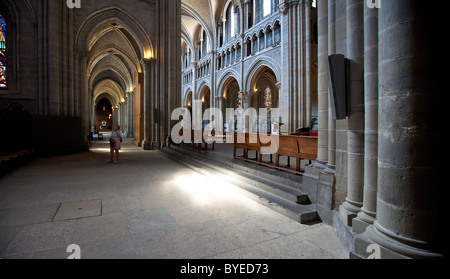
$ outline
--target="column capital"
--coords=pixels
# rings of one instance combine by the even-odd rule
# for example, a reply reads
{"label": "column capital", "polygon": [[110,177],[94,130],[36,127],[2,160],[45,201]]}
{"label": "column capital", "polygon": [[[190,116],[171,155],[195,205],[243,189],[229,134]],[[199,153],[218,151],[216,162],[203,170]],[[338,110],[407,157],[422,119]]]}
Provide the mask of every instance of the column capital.
{"label": "column capital", "polygon": [[155,58],[149,58],[151,59],[146,58],[142,58],[140,61],[141,65],[147,66],[151,66],[156,60]]}

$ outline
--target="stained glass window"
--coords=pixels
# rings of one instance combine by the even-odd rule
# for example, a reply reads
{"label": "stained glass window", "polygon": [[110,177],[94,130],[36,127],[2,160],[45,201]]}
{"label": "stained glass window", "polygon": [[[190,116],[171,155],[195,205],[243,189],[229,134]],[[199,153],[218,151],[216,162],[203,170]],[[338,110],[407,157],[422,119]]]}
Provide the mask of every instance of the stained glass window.
{"label": "stained glass window", "polygon": [[3,16],[0,13],[0,66],[0,88],[7,88],[7,84],[6,65],[6,22]]}
{"label": "stained glass window", "polygon": [[272,107],[272,92],[270,88],[268,86],[265,90],[264,97],[264,104],[268,114],[269,112],[270,114]]}

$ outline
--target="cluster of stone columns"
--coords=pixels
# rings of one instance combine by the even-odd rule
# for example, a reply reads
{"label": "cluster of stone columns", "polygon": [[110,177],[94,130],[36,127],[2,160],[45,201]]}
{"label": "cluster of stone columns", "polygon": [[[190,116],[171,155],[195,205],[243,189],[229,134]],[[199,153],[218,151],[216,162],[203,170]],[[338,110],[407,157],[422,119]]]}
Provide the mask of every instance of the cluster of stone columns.
{"label": "cluster of stone columns", "polygon": [[280,10],[285,16],[283,20],[283,25],[286,31],[282,33],[288,37],[285,39],[288,43],[284,51],[286,59],[285,61],[288,65],[286,74],[288,75],[288,86],[290,110],[288,119],[290,124],[288,128],[291,132],[299,128],[312,127],[312,103],[311,99],[312,91],[312,30],[311,25],[312,17],[312,1],[289,1],[285,0],[280,2]]}
{"label": "cluster of stone columns", "polygon": [[[433,123],[438,116],[436,110],[439,100],[439,93],[436,89],[430,71],[433,62],[429,34],[422,23],[429,20],[427,12],[421,12],[422,6],[418,0],[381,1],[379,9],[370,5],[364,0],[346,0],[346,27],[347,57],[350,62],[350,97],[347,136],[347,155],[348,169],[347,198],[340,208],[340,216],[345,225],[350,226],[356,235],[353,256],[369,257],[369,246],[375,244],[381,252],[381,258],[425,258],[442,256],[438,251],[439,179],[438,149],[440,136],[439,126]],[[335,53],[335,21],[336,0],[318,0],[319,31],[319,166],[336,164],[333,149],[337,140],[333,135],[335,121],[324,108],[329,109],[325,65],[327,56]]]}

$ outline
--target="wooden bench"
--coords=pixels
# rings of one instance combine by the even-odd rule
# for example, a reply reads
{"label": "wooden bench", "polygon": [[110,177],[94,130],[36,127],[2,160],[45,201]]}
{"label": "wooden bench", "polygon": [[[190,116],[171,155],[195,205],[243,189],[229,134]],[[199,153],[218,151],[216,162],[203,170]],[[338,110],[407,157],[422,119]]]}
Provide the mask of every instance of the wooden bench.
{"label": "wooden bench", "polygon": [[25,149],[20,151],[4,153],[0,156],[0,176],[2,176],[8,172],[25,164],[35,158],[35,150],[31,149]]}
{"label": "wooden bench", "polygon": [[[301,160],[307,160],[311,161],[316,160],[317,156],[318,141],[317,137],[286,135],[280,135],[275,143],[276,147],[273,152],[265,153],[267,154],[276,156],[276,160],[275,164],[272,164],[272,156],[270,163],[262,162],[262,147],[267,147],[271,146],[271,141],[262,145],[260,135],[252,134],[235,133],[234,137],[233,156],[236,159],[241,159],[247,161],[290,172],[301,174],[300,165]],[[288,156],[288,165],[284,167],[280,166],[280,156]],[[257,158],[254,160],[248,158],[248,151],[257,151]],[[296,158],[296,169],[294,170],[290,169],[290,158]],[[236,149],[244,149],[244,157],[236,157]],[[241,141],[243,137],[246,141]],[[254,138],[256,135],[256,143]]]}

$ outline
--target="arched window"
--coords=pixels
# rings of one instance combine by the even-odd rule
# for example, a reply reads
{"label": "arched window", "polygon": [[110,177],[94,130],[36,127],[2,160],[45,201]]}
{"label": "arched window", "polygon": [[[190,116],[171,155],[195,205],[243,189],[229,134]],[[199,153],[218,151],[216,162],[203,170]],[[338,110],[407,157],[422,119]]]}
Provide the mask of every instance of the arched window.
{"label": "arched window", "polygon": [[236,17],[235,8],[233,4],[231,4],[231,38],[235,37],[236,33]]}
{"label": "arched window", "polygon": [[267,16],[267,15],[271,14],[272,7],[272,3],[270,2],[273,0],[263,0],[263,17]]}
{"label": "arched window", "polygon": [[7,67],[6,50],[6,22],[3,16],[0,13],[0,66],[0,88],[2,89],[6,89],[7,87],[7,70],[6,65]]}

